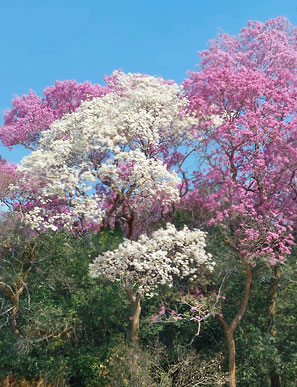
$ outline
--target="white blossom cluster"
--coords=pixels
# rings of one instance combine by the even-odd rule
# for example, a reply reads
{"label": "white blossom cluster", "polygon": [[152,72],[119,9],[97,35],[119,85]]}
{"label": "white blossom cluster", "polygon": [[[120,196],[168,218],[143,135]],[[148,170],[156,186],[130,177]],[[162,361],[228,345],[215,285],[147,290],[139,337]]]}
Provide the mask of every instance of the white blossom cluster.
{"label": "white blossom cluster", "polygon": [[69,218],[69,214],[65,213],[62,213],[58,215],[52,214],[48,217],[48,211],[40,206],[36,206],[24,214],[24,221],[28,224],[30,224],[31,228],[38,231],[42,231],[42,226],[45,222],[45,217],[47,217],[46,226],[46,230],[51,231],[57,231],[58,227],[62,224],[68,224],[70,220]]}
{"label": "white blossom cluster", "polygon": [[179,193],[177,188],[180,180],[175,171],[168,171],[162,161],[157,159],[147,159],[142,151],[136,150],[135,151],[123,152],[116,154],[113,160],[101,166],[98,173],[102,182],[108,179],[110,187],[127,201],[132,209],[141,207],[142,209],[151,207],[155,199],[162,197],[162,204],[168,204],[179,199]]}
{"label": "white blossom cluster", "polygon": [[[197,125],[198,119],[191,116],[185,111],[189,103],[187,99],[181,95],[180,87],[175,83],[166,83],[163,79],[139,74],[126,74],[116,71],[111,78],[117,85],[110,84],[112,91],[102,97],[84,101],[76,112],[66,115],[60,120],[55,121],[51,126],[51,130],[44,132],[41,141],[42,150],[55,148],[63,159],[83,156],[91,150],[103,150],[107,148],[111,151],[117,153],[120,148],[127,146],[131,149],[139,149],[146,153],[151,153],[158,143],[173,142],[184,138],[185,134],[193,125]],[[67,146],[63,145],[67,138]]]}
{"label": "white blossom cluster", "polygon": [[121,281],[125,287],[133,286],[137,288],[139,293],[149,297],[153,295],[159,285],[167,284],[172,287],[176,280],[195,281],[200,276],[207,273],[212,272],[215,264],[211,259],[211,255],[205,251],[206,243],[206,233],[199,230],[189,230],[186,226],[180,231],[176,230],[175,226],[168,223],[165,229],[160,229],[152,234],[151,238],[145,235],[141,235],[137,241],[126,240],[115,250],[106,252],[95,259],[93,263],[89,265],[91,277],[98,277],[102,274],[112,281]]}
{"label": "white blossom cluster", "polygon": [[[120,195],[122,202],[128,202],[128,207],[136,206],[136,199],[141,206],[149,207],[153,200],[162,198],[165,204],[178,200],[179,195],[178,186],[180,182],[176,172],[168,170],[161,160],[160,146],[167,144],[173,147],[185,137],[186,130],[193,126],[198,121],[186,113],[187,100],[182,96],[177,84],[166,82],[162,79],[140,74],[126,74],[115,71],[108,81],[111,92],[102,97],[84,101],[76,112],[66,115],[52,124],[49,131],[43,131],[39,149],[24,158],[17,171],[23,176],[23,188],[26,184],[32,198],[41,198],[48,203],[55,197],[65,202],[71,210],[74,219],[81,214],[86,218],[100,223],[105,216],[103,205],[105,198],[101,194],[112,191]],[[48,221],[46,205],[42,211],[40,207],[25,216],[35,226],[42,221],[43,226],[53,228],[53,222]],[[64,220],[71,222],[71,218],[67,213]],[[126,163],[129,174],[125,173],[124,163]],[[34,176],[33,182],[29,177]]]}

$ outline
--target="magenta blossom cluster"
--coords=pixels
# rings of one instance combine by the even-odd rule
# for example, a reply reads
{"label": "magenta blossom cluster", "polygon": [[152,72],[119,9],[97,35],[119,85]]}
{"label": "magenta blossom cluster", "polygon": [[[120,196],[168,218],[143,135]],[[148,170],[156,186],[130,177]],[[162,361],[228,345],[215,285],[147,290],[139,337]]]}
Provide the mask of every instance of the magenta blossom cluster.
{"label": "magenta blossom cluster", "polygon": [[154,323],[158,322],[169,323],[181,321],[192,321],[198,323],[199,325],[204,321],[211,317],[221,314],[221,300],[225,300],[225,297],[215,292],[205,295],[200,289],[196,288],[194,292],[189,291],[186,293],[180,291],[174,301],[174,305],[170,305],[166,306],[163,304],[157,314],[152,316],[152,322]]}
{"label": "magenta blossom cluster", "polygon": [[14,163],[10,163],[0,157],[0,203],[3,204],[7,205],[8,201],[8,196],[10,196],[10,185],[15,183],[16,181],[16,171],[17,165]]}
{"label": "magenta blossom cluster", "polygon": [[54,86],[50,86],[44,89],[43,93],[43,97],[38,96],[31,90],[28,94],[21,97],[15,97],[12,102],[12,110],[7,110],[4,116],[4,124],[0,129],[0,139],[5,146],[23,145],[29,149],[33,149],[38,145],[41,132],[49,129],[50,125],[56,120],[61,118],[65,114],[74,112],[80,105],[82,101],[105,95],[109,90],[107,86],[102,86],[98,84],[93,84],[89,82],[79,83],[73,80],[68,81],[56,81]]}
{"label": "magenta blossom cluster", "polygon": [[196,72],[189,73],[189,77],[183,84],[190,103],[190,109],[193,114],[207,117],[218,114],[222,119],[221,124],[209,131],[207,121],[202,119],[196,130],[196,136],[200,138],[204,148],[203,168],[195,170],[192,182],[195,188],[186,197],[183,205],[203,209],[207,213],[210,224],[217,223],[224,223],[232,226],[236,248],[251,261],[256,260],[259,256],[273,264],[283,261],[292,244],[292,229],[296,220],[297,179],[296,181],[297,160],[297,28],[292,26],[285,18],[279,17],[265,22],[251,22],[236,36],[221,34],[211,42],[208,50],[201,52],[201,68]]}

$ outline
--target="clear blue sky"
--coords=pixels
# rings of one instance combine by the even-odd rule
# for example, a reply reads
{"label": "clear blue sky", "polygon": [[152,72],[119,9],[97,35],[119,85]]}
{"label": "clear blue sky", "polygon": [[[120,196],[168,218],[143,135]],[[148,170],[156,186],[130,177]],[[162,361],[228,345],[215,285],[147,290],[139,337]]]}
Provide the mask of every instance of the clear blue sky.
{"label": "clear blue sky", "polygon": [[[109,74],[115,69],[121,68],[126,72],[138,72],[161,76],[180,82],[186,77],[186,70],[193,70],[198,61],[197,51],[207,48],[207,42],[216,36],[219,28],[231,34],[237,34],[249,19],[263,21],[276,16],[286,16],[293,24],[297,26],[297,0],[214,0],[210,1],[196,0],[9,0],[0,0],[1,21],[0,26],[0,39],[2,56],[0,78],[0,97],[1,125],[4,111],[11,106],[12,96],[26,94],[30,88],[40,94],[45,87],[54,84],[55,80],[74,79],[78,81],[88,80],[103,84],[104,74]],[[11,161],[19,161],[24,154],[19,147],[10,152],[0,145],[0,155]]]}

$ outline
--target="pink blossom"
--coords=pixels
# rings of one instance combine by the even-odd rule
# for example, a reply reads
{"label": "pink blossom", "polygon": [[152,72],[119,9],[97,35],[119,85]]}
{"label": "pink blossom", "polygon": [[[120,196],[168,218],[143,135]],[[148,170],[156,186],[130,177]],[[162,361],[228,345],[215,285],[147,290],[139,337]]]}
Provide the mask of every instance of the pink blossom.
{"label": "pink blossom", "polygon": [[108,93],[109,89],[96,84],[91,84],[90,82],[78,83],[73,80],[71,81],[56,81],[55,85],[46,88],[43,92],[43,97],[37,96],[34,91],[30,90],[28,94],[21,97],[15,97],[12,102],[12,110],[7,110],[4,116],[4,124],[0,129],[0,139],[5,146],[13,146],[18,144],[22,144],[29,148],[35,147],[38,144],[41,131],[48,130],[53,121],[60,118],[66,113],[74,112],[80,105],[83,100],[99,97]]}
{"label": "pink blossom", "polygon": [[175,322],[176,321],[184,319],[182,317],[182,316],[178,316],[174,317]]}
{"label": "pink blossom", "polygon": [[165,314],[165,310],[166,311],[164,304],[162,307],[161,305],[161,308],[159,312],[159,315]]}
{"label": "pink blossom", "polygon": [[[192,182],[194,189],[183,200],[183,208],[190,208],[210,225],[215,223],[234,224],[234,220],[241,223],[236,232],[236,246],[250,263],[263,259],[273,265],[283,262],[283,257],[291,252],[292,234],[292,227],[296,221],[297,206],[296,199],[297,179],[295,175],[297,160],[296,146],[297,126],[296,102],[297,88],[297,28],[290,25],[287,19],[279,17],[265,23],[251,22],[235,37],[221,32],[211,43],[208,50],[200,52],[201,66],[198,71],[189,73],[189,78],[185,80],[183,85],[190,102],[190,110],[197,115],[202,114],[206,117],[194,130],[194,135],[203,139],[203,144],[212,150],[205,154],[203,168],[194,172],[195,177]],[[209,116],[218,115],[221,119],[217,126],[210,129]]]}

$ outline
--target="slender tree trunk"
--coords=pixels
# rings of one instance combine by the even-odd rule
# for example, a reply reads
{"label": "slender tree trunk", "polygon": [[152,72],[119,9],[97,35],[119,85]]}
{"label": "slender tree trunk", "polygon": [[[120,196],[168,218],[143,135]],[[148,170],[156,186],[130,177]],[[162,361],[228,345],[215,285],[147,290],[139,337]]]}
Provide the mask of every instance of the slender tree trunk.
{"label": "slender tree trunk", "polygon": [[17,320],[17,318],[19,310],[19,296],[18,292],[15,293],[10,286],[3,282],[0,282],[0,289],[2,289],[9,299],[11,304],[11,324],[13,331],[16,335],[19,335],[20,333],[18,329]]}
{"label": "slender tree trunk", "polygon": [[131,330],[131,341],[135,343],[138,342],[138,336],[140,320],[141,308],[141,298],[139,294],[138,294],[134,304],[133,307],[132,325]]}
{"label": "slender tree trunk", "polygon": [[240,308],[238,312],[230,324],[228,324],[222,316],[219,316],[219,319],[224,328],[227,340],[228,345],[229,359],[229,387],[236,387],[236,347],[235,343],[234,334],[236,329],[240,323],[246,310],[249,297],[252,280],[252,274],[250,266],[243,256],[236,250],[240,257],[242,263],[245,269],[247,275],[246,279],[244,292]]}
{"label": "slender tree trunk", "polygon": [[128,231],[127,236],[128,239],[131,239],[133,234],[134,218],[133,214],[132,216],[131,214],[130,218],[127,223],[128,227]]}
{"label": "slender tree trunk", "polygon": [[[275,326],[276,305],[276,301],[278,288],[279,284],[280,272],[279,268],[276,265],[273,269],[273,275],[270,293],[269,308],[269,326],[270,332],[272,336],[276,336],[277,332],[276,325]],[[270,372],[270,377],[271,387],[280,387],[281,385],[281,380],[276,367]]]}
{"label": "slender tree trunk", "polygon": [[130,287],[126,287],[126,289],[130,302],[132,311],[131,322],[131,327],[130,338],[132,342],[136,344],[138,341],[138,336],[140,320],[141,308],[141,296],[138,292],[135,296],[133,292],[133,291]]}
{"label": "slender tree trunk", "polygon": [[281,382],[280,377],[277,371],[275,370],[276,371],[272,371],[270,374],[271,387],[279,387],[281,386]]}
{"label": "slender tree trunk", "polygon": [[11,322],[12,328],[15,334],[19,336],[20,334],[20,332],[18,328],[17,319],[19,311],[19,298],[18,294],[15,294],[12,299],[12,320]]}
{"label": "slender tree trunk", "polygon": [[236,356],[236,350],[234,337],[234,333],[231,329],[227,329],[226,334],[228,346],[229,358],[229,385],[233,387],[234,386],[236,386],[236,362],[235,364]]}

